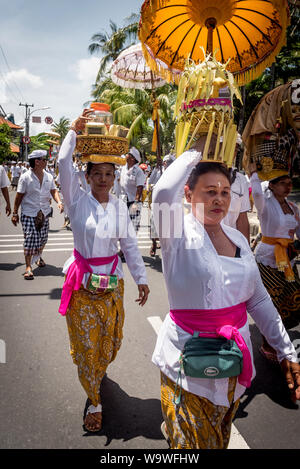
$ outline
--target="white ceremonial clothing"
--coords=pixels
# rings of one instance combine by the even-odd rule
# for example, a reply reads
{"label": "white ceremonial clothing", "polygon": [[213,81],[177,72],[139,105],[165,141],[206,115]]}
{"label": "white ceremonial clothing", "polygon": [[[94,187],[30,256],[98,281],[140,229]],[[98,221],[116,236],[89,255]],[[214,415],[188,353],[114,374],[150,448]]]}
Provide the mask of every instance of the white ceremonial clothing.
{"label": "white ceremonial clothing", "polygon": [[21,213],[34,218],[41,209],[46,217],[51,211],[50,201],[52,197],[51,191],[56,189],[53,177],[43,169],[43,180],[41,185],[39,178],[34,173],[32,167],[20,176],[17,188],[18,193],[25,194],[21,202]]}
{"label": "white ceremonial clothing", "polygon": [[[286,358],[297,362],[297,354],[268,293],[262,283],[259,271],[252,252],[245,237],[237,230],[225,225],[221,225],[226,235],[241,251],[240,258],[225,257],[218,254],[203,226],[191,213],[184,216],[182,200],[185,185],[192,170],[201,158],[201,153],[194,151],[187,151],[177,159],[163,174],[154,188],[153,201],[153,210],[157,231],[160,235],[164,275],[168,293],[170,309],[216,309],[229,307],[245,302],[247,310],[254,320],[262,333],[277,351],[279,360]],[[175,382],[179,371],[179,357],[186,341],[192,336],[174,323],[168,313],[159,332],[152,360],[166,376]],[[205,379],[186,377],[183,373],[182,388],[194,394],[207,398],[216,405],[229,406],[228,397],[228,378],[218,379]],[[162,236],[162,228],[159,224],[159,203],[173,208],[173,215],[170,219],[170,237]],[[253,378],[255,373],[248,320],[239,331],[248,346],[252,358]],[[235,401],[244,393],[245,387],[237,383],[234,397]]]}
{"label": "white ceremonial clothing", "polygon": [[145,176],[143,170],[136,164],[128,170],[127,164],[121,168],[120,180],[120,184],[122,193],[126,195],[128,202],[132,202],[135,200],[137,188],[139,186],[144,186],[145,182]]}
{"label": "white ceremonial clothing", "polygon": [[4,167],[1,164],[0,166],[0,189],[11,186],[10,185],[10,181],[8,177]]}
{"label": "white ceremonial clothing", "polygon": [[[74,239],[74,248],[85,258],[114,256],[118,251],[118,240],[124,254],[129,271],[137,284],[147,284],[146,272],[142,257],[138,248],[135,232],[131,222],[126,203],[109,193],[109,202],[103,207],[94,197],[91,192],[86,192],[81,188],[72,163],[72,156],[76,143],[76,133],[70,129],[60,149],[58,161],[61,190],[72,228]],[[104,266],[91,266],[94,273],[111,274],[112,263]],[[122,262],[119,257],[115,273],[120,278],[124,278]],[[62,271],[66,273],[70,264],[75,260],[72,255],[66,262]],[[83,284],[85,285],[90,274],[86,273],[84,277]]]}
{"label": "white ceremonial clothing", "polygon": [[[297,205],[287,200],[286,201],[294,213],[295,214],[284,214],[284,213],[279,203],[271,191],[267,189],[263,193],[261,182],[256,172],[251,177],[251,184],[253,197],[257,212],[261,228],[262,235],[267,237],[286,238],[291,238],[290,233],[291,230],[295,230],[296,235],[300,240],[300,213]],[[276,246],[272,245],[266,244],[261,241],[257,247],[255,255],[257,262],[277,269],[274,251]],[[294,265],[295,260],[292,260],[290,265]]]}
{"label": "white ceremonial clothing", "polygon": [[160,178],[162,174],[163,170],[162,168],[156,167],[152,170],[152,171],[149,177],[149,185],[155,185]]}
{"label": "white ceremonial clothing", "polygon": [[12,178],[15,177],[19,177],[21,174],[21,168],[18,166],[12,165],[11,168],[11,174]]}
{"label": "white ceremonial clothing", "polygon": [[229,209],[227,215],[223,218],[223,223],[236,229],[236,223],[240,213],[247,212],[251,209],[251,206],[249,196],[249,185],[246,178],[242,173],[236,172],[236,176],[234,181],[231,187],[231,201]]}

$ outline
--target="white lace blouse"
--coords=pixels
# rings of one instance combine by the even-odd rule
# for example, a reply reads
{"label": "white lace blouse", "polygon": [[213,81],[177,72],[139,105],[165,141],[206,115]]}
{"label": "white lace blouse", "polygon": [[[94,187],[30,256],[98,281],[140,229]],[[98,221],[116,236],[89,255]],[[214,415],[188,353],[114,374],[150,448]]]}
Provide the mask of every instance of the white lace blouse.
{"label": "white lace blouse", "polygon": [[[263,284],[252,252],[245,237],[237,230],[222,224],[222,228],[227,236],[241,251],[241,258],[233,258],[218,255],[202,224],[190,213],[184,217],[182,199],[186,182],[193,168],[201,160],[201,153],[189,150],[179,157],[163,174],[154,188],[153,201],[153,210],[156,227],[160,237],[163,262],[163,271],[168,293],[170,309],[216,309],[229,307],[246,301],[247,310],[271,345],[277,350],[279,359],[287,358],[297,362],[297,355],[279,316]],[[170,379],[176,382],[179,366],[178,359],[185,343],[191,336],[173,322],[168,313],[158,336],[152,360]],[[183,376],[182,387],[194,394],[205,397],[215,404],[228,406],[228,379],[202,379]],[[248,321],[239,331],[243,337],[249,349],[252,359],[254,378],[255,372]],[[235,393],[235,401],[244,393],[245,388],[237,382]],[[170,206],[172,214],[167,223],[167,212],[161,209]]]}
{"label": "white lace blouse", "polygon": [[[126,204],[121,200],[109,193],[109,201],[105,208],[94,198],[91,192],[86,192],[80,185],[79,180],[72,164],[72,156],[76,142],[76,133],[70,129],[61,147],[58,160],[60,183],[64,201],[71,223],[74,240],[74,248],[85,258],[114,256],[118,251],[118,241],[123,252],[130,272],[137,284],[147,284],[146,272],[142,257],[138,248],[135,232],[131,222]],[[112,264],[101,266],[91,266],[94,273],[110,274]],[[115,272],[119,278],[123,278],[122,262],[119,257],[117,268]],[[72,255],[66,262],[62,271],[66,273],[70,264],[75,260]],[[85,285],[89,274],[85,274],[83,284]]]}
{"label": "white lace blouse", "polygon": [[[268,237],[287,238],[293,239],[294,236],[291,237],[291,232],[295,232],[298,238],[300,238],[300,225],[299,210],[296,205],[288,201],[287,202],[295,214],[284,214],[284,213],[279,203],[271,191],[267,189],[263,191],[261,186],[261,182],[256,172],[250,178],[253,197],[261,227],[261,231],[263,235]],[[272,268],[276,268],[276,265],[274,251],[275,247],[271,245],[260,242],[256,250],[256,261]],[[290,262],[293,265],[295,261]]]}

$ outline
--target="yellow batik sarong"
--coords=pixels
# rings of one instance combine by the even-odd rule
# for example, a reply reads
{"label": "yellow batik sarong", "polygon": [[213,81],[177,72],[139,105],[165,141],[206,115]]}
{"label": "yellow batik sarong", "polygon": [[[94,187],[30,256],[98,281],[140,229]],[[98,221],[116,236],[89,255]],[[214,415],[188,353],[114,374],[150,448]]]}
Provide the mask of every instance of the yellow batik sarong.
{"label": "yellow batik sarong", "polygon": [[207,399],[196,395],[182,389],[181,401],[180,405],[174,405],[173,398],[176,384],[161,372],[161,401],[163,417],[165,421],[167,433],[170,438],[170,449],[226,449],[229,443],[232,422],[239,405],[239,400],[233,402],[234,392],[236,385],[236,377],[229,378],[228,396],[230,407],[215,405]]}
{"label": "yellow batik sarong", "polygon": [[123,336],[124,312],[123,304],[124,286],[124,281],[120,278],[118,288],[111,292],[94,294],[81,287],[79,291],[73,291],[66,317],[70,341],[70,351],[73,361],[77,365],[79,379],[91,402],[96,407],[100,402],[100,396],[99,389],[107,368],[110,363],[114,360],[121,345]]}

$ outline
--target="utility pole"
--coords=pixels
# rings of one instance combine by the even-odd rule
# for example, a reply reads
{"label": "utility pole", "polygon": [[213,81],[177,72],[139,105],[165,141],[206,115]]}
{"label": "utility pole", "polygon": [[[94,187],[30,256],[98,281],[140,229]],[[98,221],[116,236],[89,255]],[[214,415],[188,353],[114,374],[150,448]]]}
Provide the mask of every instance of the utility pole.
{"label": "utility pole", "polygon": [[[30,114],[29,107],[34,107],[34,105],[24,104],[20,103],[19,106],[24,106],[25,108],[25,134],[24,136],[28,138],[29,136],[29,128]],[[25,142],[25,161],[28,161],[28,144],[29,143]]]}

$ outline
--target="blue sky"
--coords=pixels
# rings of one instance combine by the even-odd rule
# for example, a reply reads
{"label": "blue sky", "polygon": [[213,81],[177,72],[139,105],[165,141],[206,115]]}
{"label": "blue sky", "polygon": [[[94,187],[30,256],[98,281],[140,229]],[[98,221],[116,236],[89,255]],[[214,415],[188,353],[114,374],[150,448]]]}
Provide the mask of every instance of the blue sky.
{"label": "blue sky", "polygon": [[[62,115],[73,120],[80,114],[84,102],[90,99],[90,91],[96,75],[100,58],[89,54],[87,49],[93,34],[102,31],[110,31],[109,22],[111,18],[118,26],[123,26],[125,18],[134,13],[139,13],[143,1],[137,0],[0,0],[1,17],[0,22],[0,53],[0,102],[6,113],[14,113],[16,123],[21,123],[24,119],[24,107],[19,106],[20,102],[35,105],[30,110],[48,106],[52,109],[36,112],[32,115],[41,116],[43,121],[46,116],[50,116],[57,122]],[[50,130],[50,126],[30,123],[30,131],[32,135],[44,130]]]}

